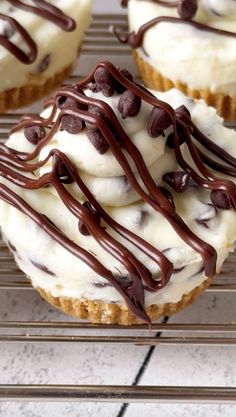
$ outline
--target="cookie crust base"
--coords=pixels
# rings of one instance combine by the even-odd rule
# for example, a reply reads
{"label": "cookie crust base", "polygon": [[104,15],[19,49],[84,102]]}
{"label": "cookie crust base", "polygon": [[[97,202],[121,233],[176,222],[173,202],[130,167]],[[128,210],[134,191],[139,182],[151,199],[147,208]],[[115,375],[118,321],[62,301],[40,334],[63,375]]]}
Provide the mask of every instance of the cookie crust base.
{"label": "cookie crust base", "polygon": [[183,83],[179,81],[174,82],[167,78],[162,76],[159,72],[141,57],[137,51],[133,51],[133,55],[139,70],[141,76],[145,84],[150,88],[155,89],[161,91],[166,91],[174,87],[182,91],[186,95],[195,99],[204,99],[207,104],[216,108],[219,115],[228,121],[236,121],[236,95],[231,96],[220,93],[213,93],[208,89],[190,89],[187,84]]}
{"label": "cookie crust base", "polygon": [[0,113],[4,113],[8,111],[8,110],[12,110],[29,105],[37,101],[46,96],[60,85],[69,76],[72,71],[74,66],[72,64],[61,71],[52,77],[47,79],[43,82],[40,83],[40,78],[43,76],[37,75],[30,75],[28,84],[18,88],[15,88],[1,92],[0,95]]}
{"label": "cookie crust base", "polygon": [[[53,305],[67,314],[78,318],[79,319],[87,319],[93,323],[129,325],[139,324],[143,322],[135,316],[127,308],[121,308],[118,304],[106,303],[101,301],[89,300],[83,300],[65,297],[55,297],[49,292],[41,288],[37,288],[37,290],[43,298]],[[147,313],[153,322],[162,316],[170,316],[183,309],[193,302],[199,294],[203,292],[212,282],[212,278],[206,278],[206,280],[199,286],[195,288],[190,292],[184,295],[180,301],[176,303],[167,303],[159,306],[157,305],[152,305],[147,308]]]}

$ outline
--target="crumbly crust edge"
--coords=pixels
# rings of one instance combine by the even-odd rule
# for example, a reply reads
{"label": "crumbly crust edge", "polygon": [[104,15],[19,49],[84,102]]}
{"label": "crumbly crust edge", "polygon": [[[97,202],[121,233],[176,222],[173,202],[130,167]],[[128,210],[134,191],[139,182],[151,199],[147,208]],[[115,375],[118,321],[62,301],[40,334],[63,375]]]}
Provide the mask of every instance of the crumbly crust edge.
{"label": "crumbly crust edge", "polygon": [[[86,319],[94,323],[129,325],[140,324],[142,321],[132,314],[132,312],[125,307],[121,307],[117,304],[109,303],[93,300],[82,300],[74,298],[62,297],[54,297],[50,292],[38,287],[37,290],[43,298],[53,305],[67,314],[78,318],[79,319]],[[147,313],[153,322],[163,316],[170,316],[180,311],[192,303],[200,293],[201,293],[212,283],[212,278],[206,278],[204,282],[199,286],[195,288],[190,292],[184,295],[180,301],[176,303],[166,303],[162,305],[152,305],[147,308]]]}
{"label": "crumbly crust edge", "polygon": [[186,95],[195,99],[204,99],[207,104],[211,106],[215,107],[219,115],[228,121],[236,121],[236,95],[231,96],[220,93],[213,93],[208,89],[193,89],[189,88],[187,84],[180,81],[176,81],[174,82],[160,74],[156,69],[143,59],[137,51],[133,51],[133,55],[139,70],[141,76],[145,84],[150,88],[161,91],[166,91],[174,87],[182,91]]}
{"label": "crumbly crust edge", "polygon": [[34,75],[30,78],[29,83],[21,87],[8,90],[4,91],[0,93],[0,113],[4,113],[10,110],[12,110],[29,105],[41,99],[57,88],[70,75],[75,65],[71,64],[53,76],[47,79],[43,83],[40,79],[41,75]]}

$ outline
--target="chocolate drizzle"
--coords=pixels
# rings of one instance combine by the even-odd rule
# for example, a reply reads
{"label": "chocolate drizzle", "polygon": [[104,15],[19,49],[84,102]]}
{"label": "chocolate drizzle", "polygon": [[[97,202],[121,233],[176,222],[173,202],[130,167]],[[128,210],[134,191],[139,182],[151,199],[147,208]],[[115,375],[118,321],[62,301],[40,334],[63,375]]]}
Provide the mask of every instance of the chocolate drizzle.
{"label": "chocolate drizzle", "polygon": [[[195,29],[212,33],[223,36],[231,37],[236,38],[236,32],[233,32],[215,28],[210,26],[206,24],[200,23],[192,20],[196,12],[197,8],[197,4],[196,0],[182,0],[170,2],[166,2],[158,0],[151,0],[151,2],[157,3],[164,7],[171,8],[176,7],[179,15],[179,17],[165,16],[160,16],[153,19],[147,22],[140,27],[136,33],[132,32],[126,35],[120,35],[116,28],[113,28],[113,32],[121,43],[127,43],[134,49],[142,46],[144,36],[147,31],[154,26],[158,24],[163,22],[167,22],[175,24],[185,24],[190,25],[195,28]],[[121,3],[122,7],[126,7],[128,3],[128,0],[124,0]],[[184,6],[186,2],[187,6]]]}
{"label": "chocolate drizzle", "polygon": [[[173,266],[164,254],[144,240],[112,219],[95,198],[85,184],[74,166],[65,154],[58,150],[52,149],[44,161],[32,162],[38,155],[40,151],[53,137],[58,130],[64,116],[69,116],[77,119],[90,128],[94,125],[101,132],[114,156],[123,169],[124,174],[141,199],[159,213],[163,215],[182,239],[202,256],[206,276],[214,276],[216,267],[216,253],[215,249],[195,235],[176,212],[172,196],[168,190],[156,185],[141,154],[123,129],[111,107],[104,101],[91,97],[87,97],[84,91],[90,83],[95,83],[96,71],[102,68],[109,72],[111,80],[140,99],[150,104],[150,112],[152,106],[166,113],[173,128],[174,155],[183,172],[199,186],[213,192],[223,193],[228,198],[232,207],[236,210],[236,188],[233,182],[227,179],[218,178],[210,172],[203,160],[204,151],[198,149],[197,143],[208,149],[223,162],[218,170],[216,161],[216,170],[220,172],[222,168],[231,170],[236,176],[236,160],[199,131],[192,121],[189,112],[182,106],[175,111],[170,105],[158,99],[146,90],[126,77],[109,62],[101,62],[86,79],[74,85],[61,88],[51,102],[52,107],[50,116],[46,119],[33,115],[25,116],[17,126],[13,128],[13,132],[35,126],[45,129],[45,133],[40,140],[36,141],[34,150],[28,154],[11,149],[4,145],[0,145],[0,175],[19,187],[31,190],[41,189],[50,185],[54,187],[63,203],[78,220],[78,224],[86,230],[88,239],[94,238],[100,246],[123,265],[127,272],[127,279],[125,284],[99,262],[95,256],[74,243],[45,217],[31,207],[20,197],[5,185],[0,183],[0,198],[12,205],[27,215],[49,234],[57,242],[88,265],[93,270],[116,288],[134,314],[148,323],[149,319],[145,312],[145,302],[144,291],[157,291],[166,286],[173,271]],[[146,254],[158,267],[160,271],[158,280],[154,280],[149,270],[121,243],[108,233],[106,225]],[[82,204],[70,194],[64,177],[75,183],[85,197],[86,204]],[[36,179],[28,178],[23,172],[33,172],[47,163],[50,158],[52,162],[52,170]],[[120,143],[133,161],[147,191],[139,184],[121,147]],[[181,146],[183,139],[188,148],[196,167],[189,166],[182,155]],[[95,106],[100,110],[96,112],[89,111],[90,106]],[[56,115],[59,101],[64,103]],[[179,136],[181,127],[181,143]],[[127,280],[132,283],[127,286]]]}
{"label": "chocolate drizzle", "polygon": [[[71,18],[67,16],[58,8],[50,4],[44,0],[33,0],[34,6],[27,4],[20,0],[7,0],[13,7],[21,9],[40,16],[45,19],[55,24],[65,31],[71,31],[75,30],[76,26],[75,21]],[[4,14],[0,14],[0,20],[3,20],[7,22],[10,28],[19,33],[27,47],[29,53],[26,53],[22,50],[10,40],[8,36],[4,35],[0,35],[0,44],[5,48],[20,61],[25,64],[31,64],[37,59],[38,49],[36,44],[29,34],[20,23],[15,20],[14,18]]]}

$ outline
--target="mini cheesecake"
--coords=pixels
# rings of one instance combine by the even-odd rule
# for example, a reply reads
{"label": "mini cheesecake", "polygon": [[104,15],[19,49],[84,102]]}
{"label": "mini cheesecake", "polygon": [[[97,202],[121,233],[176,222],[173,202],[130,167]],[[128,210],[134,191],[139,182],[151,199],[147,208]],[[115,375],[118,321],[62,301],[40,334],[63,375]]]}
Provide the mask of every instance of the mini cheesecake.
{"label": "mini cheesecake", "polygon": [[56,2],[52,0],[42,1],[36,0],[28,2],[17,0],[1,0],[0,6],[0,113],[29,104],[48,94],[65,79],[66,79],[72,70],[77,59],[82,42],[84,33],[90,22],[91,0],[61,0]]}
{"label": "mini cheesecake", "polygon": [[14,127],[6,144],[1,146],[0,180],[0,223],[3,235],[19,266],[43,297],[66,313],[95,322],[129,324],[152,321],[163,315],[171,315],[189,304],[208,286],[216,274],[220,272],[223,263],[233,249],[236,233],[236,151],[235,146],[236,132],[224,127],[214,108],[209,107],[201,100],[191,100],[176,89],[163,93],[151,91],[134,82],[131,74],[126,70],[117,68],[109,62],[100,62],[86,79],[71,86],[61,88],[40,115],[27,115]]}
{"label": "mini cheesecake", "polygon": [[122,3],[128,6],[128,11],[130,35],[125,38],[118,35],[121,41],[128,42],[133,49],[135,58],[141,75],[147,87],[165,91],[175,87],[191,97],[196,98],[202,98],[210,105],[215,106],[219,114],[228,120],[236,120],[236,0],[181,0],[177,1],[171,0],[127,0]]}

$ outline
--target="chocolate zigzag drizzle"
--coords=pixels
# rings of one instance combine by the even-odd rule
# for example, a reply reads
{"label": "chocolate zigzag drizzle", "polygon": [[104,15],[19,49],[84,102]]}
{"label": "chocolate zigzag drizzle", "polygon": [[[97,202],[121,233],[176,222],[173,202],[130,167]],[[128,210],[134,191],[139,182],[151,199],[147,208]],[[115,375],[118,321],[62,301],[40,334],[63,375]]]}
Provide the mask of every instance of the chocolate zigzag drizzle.
{"label": "chocolate zigzag drizzle", "polygon": [[[25,64],[31,64],[35,61],[37,57],[38,49],[36,44],[29,34],[19,22],[14,18],[4,14],[0,14],[0,19],[8,22],[8,30],[6,30],[4,34],[0,34],[0,44],[5,48],[20,61]],[[50,4],[44,0],[32,0],[35,6],[27,4],[20,0],[7,0],[9,4],[16,8],[21,9],[40,16],[47,20],[48,20],[55,24],[65,31],[71,31],[75,30],[76,26],[75,21],[71,18],[67,16],[57,7]],[[28,52],[27,54],[22,50],[9,39],[14,32],[18,32],[27,46]]]}
{"label": "chocolate zigzag drizzle", "polygon": [[[228,31],[215,28],[205,24],[194,21],[191,19],[195,16],[198,7],[197,0],[182,0],[170,2],[167,2],[159,0],[148,0],[150,1],[159,4],[164,7],[171,8],[177,8],[178,13],[180,17],[163,16],[157,17],[149,21],[141,26],[136,33],[134,31],[126,35],[121,35],[115,27],[112,28],[113,32],[117,38],[121,43],[128,43],[131,47],[135,49],[142,46],[144,36],[147,31],[154,26],[162,22],[169,22],[175,24],[185,24],[190,25],[196,29],[216,34],[218,35],[236,38],[236,32]],[[120,4],[124,7],[127,7],[129,0],[122,0]]]}
{"label": "chocolate zigzag drizzle", "polygon": [[[142,100],[150,104],[152,108],[148,128],[149,135],[155,138],[167,127],[173,126],[173,134],[167,138],[167,146],[173,148],[175,157],[183,172],[162,177],[176,192],[184,192],[191,177],[198,186],[210,190],[212,203],[219,209],[236,209],[236,187],[232,181],[216,177],[208,170],[207,165],[214,165],[216,171],[228,170],[236,177],[236,159],[223,150],[198,130],[192,121],[189,111],[183,106],[175,110],[168,104],[158,99],[144,88],[132,81],[132,76],[125,70],[119,70],[108,62],[101,62],[86,79],[74,85],[61,88],[50,102],[52,106],[50,116],[46,119],[33,115],[26,115],[12,131],[24,130],[26,138],[36,146],[31,153],[20,152],[0,144],[0,175],[17,186],[30,190],[40,189],[50,185],[54,187],[58,195],[67,208],[78,220],[78,233],[92,236],[104,250],[122,263],[126,270],[129,284],[122,282],[109,270],[102,265],[92,254],[75,244],[42,214],[37,211],[4,184],[0,184],[0,198],[24,213],[34,221],[61,245],[88,265],[93,270],[108,281],[122,296],[128,307],[133,313],[146,322],[150,321],[145,311],[145,298],[144,291],[157,291],[166,286],[173,271],[173,266],[164,254],[144,240],[112,219],[88,189],[73,164],[63,152],[53,149],[43,161],[32,162],[39,154],[42,148],[51,140],[58,129],[62,128],[72,134],[86,129],[87,135],[99,153],[105,153],[109,148],[123,169],[131,186],[135,189],[141,199],[151,206],[154,210],[163,215],[182,239],[202,256],[206,276],[214,276],[216,267],[216,253],[215,249],[195,235],[176,212],[173,197],[168,189],[156,185],[141,154],[121,126],[112,108],[104,101],[86,96],[84,89],[89,88],[111,96],[116,91],[121,94],[118,108],[122,115],[128,117],[138,113]],[[156,281],[152,276],[150,271],[121,243],[106,231],[104,224],[145,253],[160,268],[160,277]],[[51,158],[52,162],[52,170],[36,179],[29,178],[23,173],[33,172],[46,164]],[[70,194],[67,185],[74,182],[86,198],[83,204]],[[138,182],[122,149],[125,149],[135,164],[146,191]],[[189,166],[182,154],[181,145],[185,141],[196,167]],[[205,156],[204,148],[210,150],[212,155],[217,157],[217,162]],[[201,150],[197,147],[199,142]]]}

